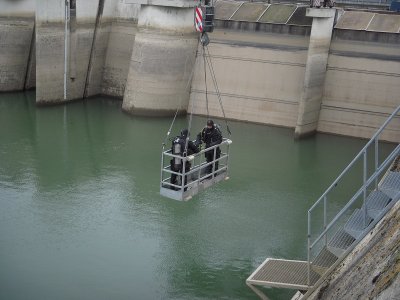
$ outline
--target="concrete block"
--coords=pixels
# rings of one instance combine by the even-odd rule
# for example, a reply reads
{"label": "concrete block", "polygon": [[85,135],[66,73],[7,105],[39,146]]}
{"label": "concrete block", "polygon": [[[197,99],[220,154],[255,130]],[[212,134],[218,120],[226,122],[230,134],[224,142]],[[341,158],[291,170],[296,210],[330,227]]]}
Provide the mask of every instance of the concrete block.
{"label": "concrete block", "polygon": [[178,7],[182,8],[193,7],[197,6],[197,2],[193,0],[125,0],[126,5],[127,4],[131,4],[148,5],[155,6],[174,7]]}
{"label": "concrete block", "polygon": [[123,109],[128,112],[134,114],[157,115],[173,115],[176,110],[186,111],[189,98],[190,83],[198,41],[198,36],[193,29],[193,10],[189,8],[169,8],[153,6],[149,7],[141,7],[138,23],[139,30],[135,37],[126,88],[123,103]]}
{"label": "concrete block", "polygon": [[306,15],[307,17],[320,18],[327,18],[334,17],[336,12],[336,9],[332,8],[326,8],[321,9],[313,8],[307,8],[306,11]]}
{"label": "concrete block", "polygon": [[55,103],[63,101],[64,79],[64,28],[62,24],[58,23],[37,23],[36,32],[36,102],[40,104],[51,103]]}

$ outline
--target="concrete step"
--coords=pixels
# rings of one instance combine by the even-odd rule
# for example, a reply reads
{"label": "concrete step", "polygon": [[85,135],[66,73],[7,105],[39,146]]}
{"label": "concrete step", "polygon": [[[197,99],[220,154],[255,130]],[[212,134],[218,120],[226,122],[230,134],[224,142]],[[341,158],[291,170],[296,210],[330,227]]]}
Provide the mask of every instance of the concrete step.
{"label": "concrete step", "polygon": [[361,236],[361,235],[365,229],[373,219],[370,216],[366,215],[364,219],[364,211],[363,211],[359,209],[355,209],[353,213],[348,220],[345,225],[344,228],[345,231],[356,239]]}
{"label": "concrete step", "polygon": [[340,228],[333,236],[329,241],[327,247],[328,250],[336,256],[339,257],[345,252],[348,247],[352,245],[352,244],[355,240],[355,238],[349,234],[342,228]]}
{"label": "concrete step", "polygon": [[379,189],[387,195],[392,199],[396,201],[399,199],[400,195],[400,172],[392,171],[388,171],[379,186]]}
{"label": "concrete step", "polygon": [[[377,190],[370,192],[366,200],[367,212],[367,213],[372,219],[376,219],[377,215],[378,216],[391,200],[391,198],[381,191]],[[363,207],[360,209],[363,210]]]}

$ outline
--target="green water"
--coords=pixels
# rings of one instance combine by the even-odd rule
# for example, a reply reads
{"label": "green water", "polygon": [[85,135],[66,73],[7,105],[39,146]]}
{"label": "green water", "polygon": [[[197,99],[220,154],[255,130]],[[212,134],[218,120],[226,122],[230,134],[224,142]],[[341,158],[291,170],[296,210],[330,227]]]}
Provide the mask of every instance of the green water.
{"label": "green water", "polygon": [[[298,142],[293,140],[293,130],[236,122],[230,122],[233,142],[231,154],[231,179],[212,188],[185,203],[163,198],[159,195],[160,159],[161,143],[171,122],[171,118],[146,118],[132,117],[121,112],[121,102],[104,98],[97,98],[61,106],[37,108],[34,103],[34,93],[0,94],[0,299],[258,299],[245,284],[245,280],[266,257],[306,259],[306,211],[365,143],[361,140],[320,134],[313,138]],[[271,299],[288,299],[293,292],[271,288],[267,293]],[[199,131],[206,119],[196,116],[192,126]],[[177,120],[175,133],[186,125],[186,119]]]}

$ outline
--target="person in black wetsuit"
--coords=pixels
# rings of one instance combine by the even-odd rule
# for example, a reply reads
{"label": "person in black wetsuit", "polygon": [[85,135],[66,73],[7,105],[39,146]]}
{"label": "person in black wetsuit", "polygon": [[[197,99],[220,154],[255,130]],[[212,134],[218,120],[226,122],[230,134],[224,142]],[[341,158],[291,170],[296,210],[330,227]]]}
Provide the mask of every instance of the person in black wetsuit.
{"label": "person in black wetsuit", "polygon": [[[213,120],[208,120],[207,122],[207,126],[202,130],[200,134],[201,140],[205,143],[206,147],[207,148],[220,144],[222,141],[222,134],[218,126],[214,124]],[[207,163],[211,162],[215,159],[220,157],[221,151],[219,147],[215,148],[217,149],[212,149],[208,151],[205,152],[205,156]],[[213,164],[211,164],[207,166],[206,170],[207,174],[211,174],[213,171]],[[215,164],[215,171],[218,170],[218,161],[216,161]],[[214,150],[215,152],[215,158],[214,158]]]}
{"label": "person in black wetsuit", "polygon": [[[200,141],[196,140],[195,142],[189,140],[188,133],[188,129],[182,129],[180,136],[175,137],[173,141],[171,150],[172,154],[177,155],[184,157],[191,155],[200,151],[199,144]],[[170,160],[171,165],[171,171],[182,173],[183,167],[183,160],[177,157]],[[171,174],[171,178],[170,182],[176,185],[178,180],[177,179],[179,175],[175,174]],[[185,173],[189,172],[191,167],[191,163],[189,161],[185,161]],[[188,139],[187,148],[185,152],[186,142],[187,138]],[[186,185],[187,181],[187,176],[185,176],[185,180],[184,184]],[[178,190],[178,188],[172,187],[172,189]]]}

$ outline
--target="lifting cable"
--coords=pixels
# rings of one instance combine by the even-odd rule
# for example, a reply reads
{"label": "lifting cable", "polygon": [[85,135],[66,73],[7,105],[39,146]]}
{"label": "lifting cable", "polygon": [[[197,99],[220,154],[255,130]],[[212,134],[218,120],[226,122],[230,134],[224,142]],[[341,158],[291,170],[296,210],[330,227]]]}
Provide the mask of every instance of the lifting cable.
{"label": "lifting cable", "polygon": [[[211,59],[210,53],[207,45],[202,43],[203,56],[204,68],[205,92],[206,97],[206,101],[207,119],[209,118],[208,92],[207,83],[207,74],[206,65],[208,65],[214,85],[223,116],[228,134],[231,135],[231,132],[227,120],[223,105],[214,70]],[[194,100],[193,98],[191,105],[190,115],[189,119],[188,130],[188,135],[186,138],[185,144],[184,153],[187,153],[187,150],[189,139],[193,114]],[[163,148],[165,147],[167,139],[168,139],[172,129],[178,113],[180,107],[182,103],[182,96],[180,96],[180,101],[171,124],[168,131],[165,139],[163,143]],[[196,63],[192,69],[192,71],[189,77],[184,91],[186,91],[193,77]],[[198,51],[196,51],[195,63],[197,61]],[[208,52],[206,54],[205,48]]]}
{"label": "lifting cable", "polygon": [[209,119],[209,112],[208,97],[207,80],[206,60],[206,58],[205,47],[203,43],[202,47],[203,53],[204,69],[204,73],[205,91],[206,103],[207,119]]}
{"label": "lifting cable", "polygon": [[228,134],[231,135],[231,133],[226,117],[224,110],[220,93],[217,82],[211,59],[210,53],[208,47],[209,46],[206,46],[208,59],[206,57],[207,63],[208,65],[210,70],[211,76],[212,77],[216,92],[219,102],[223,115],[227,130]]}
{"label": "lifting cable", "polygon": [[[180,107],[181,107],[182,102],[183,98],[181,94],[180,99],[180,101],[175,113],[174,117],[170,126],[167,133],[163,143],[162,142],[163,148],[165,146],[171,132],[175,121]],[[190,75],[186,84],[186,86],[184,90],[185,93],[187,89],[192,78],[194,74],[196,61],[197,59],[197,52],[196,50],[195,62]]]}

